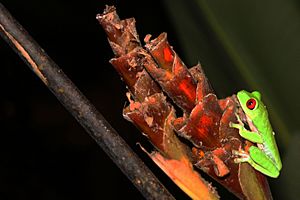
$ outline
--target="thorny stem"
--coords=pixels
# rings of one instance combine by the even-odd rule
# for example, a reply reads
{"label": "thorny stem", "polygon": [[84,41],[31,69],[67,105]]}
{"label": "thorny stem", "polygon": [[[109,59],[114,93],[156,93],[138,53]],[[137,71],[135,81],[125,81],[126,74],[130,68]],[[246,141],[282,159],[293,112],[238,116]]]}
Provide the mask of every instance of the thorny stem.
{"label": "thorny stem", "polygon": [[137,156],[104,118],[85,97],[68,78],[57,65],[31,37],[15,19],[11,15],[0,2],[0,34],[12,48],[25,62],[54,94],[58,99],[86,130],[89,134],[97,143],[110,157],[138,189],[146,199],[175,199],[165,188],[153,174]]}

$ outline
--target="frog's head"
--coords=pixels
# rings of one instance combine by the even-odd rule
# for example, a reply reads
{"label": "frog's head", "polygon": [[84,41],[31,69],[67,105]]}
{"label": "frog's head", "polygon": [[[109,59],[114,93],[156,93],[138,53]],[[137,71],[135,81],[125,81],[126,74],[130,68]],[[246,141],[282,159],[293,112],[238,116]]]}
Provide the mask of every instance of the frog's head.
{"label": "frog's head", "polygon": [[255,91],[251,93],[244,90],[237,92],[237,97],[241,106],[247,117],[253,120],[258,117],[260,117],[265,114],[264,109],[265,111],[265,107],[263,104],[261,100],[261,94],[257,91]]}

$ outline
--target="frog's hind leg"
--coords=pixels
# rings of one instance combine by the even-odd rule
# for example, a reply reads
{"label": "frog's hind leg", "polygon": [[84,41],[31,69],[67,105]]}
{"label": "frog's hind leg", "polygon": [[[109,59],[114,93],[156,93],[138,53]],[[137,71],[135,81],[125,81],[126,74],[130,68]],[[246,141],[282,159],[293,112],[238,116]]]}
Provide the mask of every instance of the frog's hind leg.
{"label": "frog's hind leg", "polygon": [[272,160],[268,157],[267,156],[262,150],[255,146],[251,146],[249,149],[250,159],[247,160],[247,162],[257,170],[268,176],[275,178],[277,178],[279,175],[279,171]]}

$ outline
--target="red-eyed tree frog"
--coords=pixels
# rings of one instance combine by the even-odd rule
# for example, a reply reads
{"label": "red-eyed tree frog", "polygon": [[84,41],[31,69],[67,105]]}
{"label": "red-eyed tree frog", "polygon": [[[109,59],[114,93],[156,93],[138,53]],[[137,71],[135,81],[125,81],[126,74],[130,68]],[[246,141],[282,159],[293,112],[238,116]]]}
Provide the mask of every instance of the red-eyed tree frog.
{"label": "red-eyed tree frog", "polygon": [[245,128],[243,123],[237,115],[238,120],[238,124],[234,123],[230,123],[230,127],[238,129],[241,137],[252,142],[257,144],[257,146],[252,145],[249,149],[249,153],[243,150],[233,151],[233,155],[239,156],[233,160],[237,163],[247,162],[253,167],[257,170],[266,175],[274,178],[278,178],[282,165],[279,152],[276,143],[273,130],[269,121],[268,117],[268,113],[265,106],[261,100],[261,94],[256,91],[250,93],[246,91],[242,90],[237,93],[237,98],[243,111],[244,111],[250,130],[248,130]]}

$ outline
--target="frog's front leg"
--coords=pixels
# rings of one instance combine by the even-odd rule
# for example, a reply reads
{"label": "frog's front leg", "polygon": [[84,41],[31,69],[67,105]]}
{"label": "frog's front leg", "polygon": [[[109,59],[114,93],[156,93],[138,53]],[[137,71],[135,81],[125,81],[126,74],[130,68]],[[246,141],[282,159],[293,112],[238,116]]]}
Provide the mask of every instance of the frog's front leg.
{"label": "frog's front leg", "polygon": [[263,143],[263,140],[260,134],[259,133],[250,131],[245,128],[243,123],[240,119],[238,115],[236,115],[238,120],[238,123],[234,123],[230,122],[229,125],[230,127],[238,129],[239,131],[240,136],[247,140],[248,140],[254,143]]}
{"label": "frog's front leg", "polygon": [[257,170],[266,175],[271,177],[276,178],[279,176],[279,171],[274,163],[271,158],[268,157],[262,150],[255,146],[251,146],[249,149],[249,154],[246,152],[242,150],[238,151],[233,151],[232,154],[240,157],[234,159],[235,164],[236,163],[247,162],[253,167]]}

